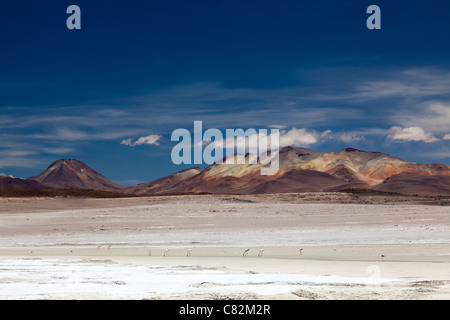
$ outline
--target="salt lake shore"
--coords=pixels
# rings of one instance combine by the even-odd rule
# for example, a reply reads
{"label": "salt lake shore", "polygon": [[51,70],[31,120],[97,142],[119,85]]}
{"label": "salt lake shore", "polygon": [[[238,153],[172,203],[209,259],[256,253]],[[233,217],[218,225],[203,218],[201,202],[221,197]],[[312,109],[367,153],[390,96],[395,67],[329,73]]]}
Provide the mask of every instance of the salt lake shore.
{"label": "salt lake shore", "polygon": [[450,205],[443,199],[385,196],[358,196],[346,193],[315,193],[310,194],[236,195],[190,195],[103,199],[75,198],[0,198],[0,299],[450,299]]}

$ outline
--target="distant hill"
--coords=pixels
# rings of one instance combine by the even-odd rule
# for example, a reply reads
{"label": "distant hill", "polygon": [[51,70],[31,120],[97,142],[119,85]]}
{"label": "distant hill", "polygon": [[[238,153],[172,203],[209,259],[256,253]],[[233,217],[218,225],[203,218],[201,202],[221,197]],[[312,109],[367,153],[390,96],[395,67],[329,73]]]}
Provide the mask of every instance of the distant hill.
{"label": "distant hill", "polygon": [[30,180],[18,178],[9,177],[9,176],[0,175],[0,189],[11,189],[15,188],[20,189],[26,189],[35,190],[50,189],[50,187],[42,184],[37,181]]}
{"label": "distant hill", "polygon": [[107,179],[96,171],[85,164],[84,163],[74,159],[62,159],[54,162],[44,171],[39,175],[28,178],[29,181],[35,181],[55,189],[88,189],[108,191],[120,191],[123,187]]}
{"label": "distant hill", "polygon": [[303,148],[293,147],[285,147],[279,151],[279,171],[276,175],[264,176],[260,175],[261,164],[249,164],[249,160],[252,155],[246,155],[246,164],[214,164],[203,170],[196,168],[182,171],[146,184],[126,188],[126,192],[139,194],[198,193],[206,192],[213,193],[253,194],[262,193],[323,192],[336,191],[352,189],[370,189],[388,192],[396,192],[409,195],[417,194],[430,195],[450,195],[450,187],[448,183],[450,176],[450,167],[442,164],[423,164],[410,162],[379,152],[364,151],[352,148],[343,149],[337,152],[327,152],[323,153]]}
{"label": "distant hill", "polygon": [[122,192],[125,192],[138,195],[147,194],[155,194],[159,192],[163,192],[167,193],[168,190],[175,187],[180,183],[202,172],[201,168],[195,167],[178,172],[159,179],[152,182],[141,184],[123,189]]}
{"label": "distant hill", "polygon": [[385,192],[392,192],[410,195],[416,194],[421,196],[440,195],[450,195],[450,176],[434,175],[422,175],[414,173],[405,172],[393,176],[387,179],[374,189]]}

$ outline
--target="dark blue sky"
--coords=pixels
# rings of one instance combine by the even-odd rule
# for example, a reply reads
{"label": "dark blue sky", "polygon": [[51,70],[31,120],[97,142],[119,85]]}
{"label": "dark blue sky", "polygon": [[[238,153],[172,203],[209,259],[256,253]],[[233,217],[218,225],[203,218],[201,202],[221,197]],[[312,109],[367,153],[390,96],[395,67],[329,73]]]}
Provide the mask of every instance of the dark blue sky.
{"label": "dark blue sky", "polygon": [[[175,143],[170,141],[171,131],[181,127],[193,130],[193,120],[202,120],[206,128],[280,128],[299,145],[320,151],[336,151],[347,146],[385,152],[411,161],[450,164],[450,4],[444,1],[371,1],[359,0],[337,1],[86,1],[19,1],[2,2],[0,12],[0,173],[23,177],[37,174],[58,158],[75,158],[85,162],[115,182],[126,185],[149,181],[184,168],[171,164],[170,152]],[[67,7],[73,3],[81,8],[81,30],[66,29]],[[373,3],[381,8],[381,30],[368,30],[366,9]],[[161,135],[156,144],[139,144],[132,146],[123,141]]]}

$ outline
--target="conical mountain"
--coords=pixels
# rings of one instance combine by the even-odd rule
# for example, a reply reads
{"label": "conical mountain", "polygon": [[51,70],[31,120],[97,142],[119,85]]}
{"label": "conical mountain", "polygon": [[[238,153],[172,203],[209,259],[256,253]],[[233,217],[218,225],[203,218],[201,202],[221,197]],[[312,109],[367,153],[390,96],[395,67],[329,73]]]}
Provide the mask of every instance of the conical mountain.
{"label": "conical mountain", "polygon": [[39,175],[28,178],[29,180],[38,182],[56,189],[89,189],[109,191],[120,191],[123,187],[109,180],[99,173],[82,162],[74,159],[62,159],[54,162],[44,171]]}

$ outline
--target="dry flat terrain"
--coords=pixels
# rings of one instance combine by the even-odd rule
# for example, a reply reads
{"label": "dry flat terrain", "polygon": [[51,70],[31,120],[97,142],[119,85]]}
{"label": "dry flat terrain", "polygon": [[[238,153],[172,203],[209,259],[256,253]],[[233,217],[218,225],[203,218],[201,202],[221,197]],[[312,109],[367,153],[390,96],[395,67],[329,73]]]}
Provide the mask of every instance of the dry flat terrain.
{"label": "dry flat terrain", "polygon": [[0,299],[76,298],[105,299],[251,298],[256,299],[421,299],[450,298],[450,208],[446,199],[339,193],[313,193],[307,194],[239,195],[199,195],[167,196],[113,199],[53,198],[0,198]]}

